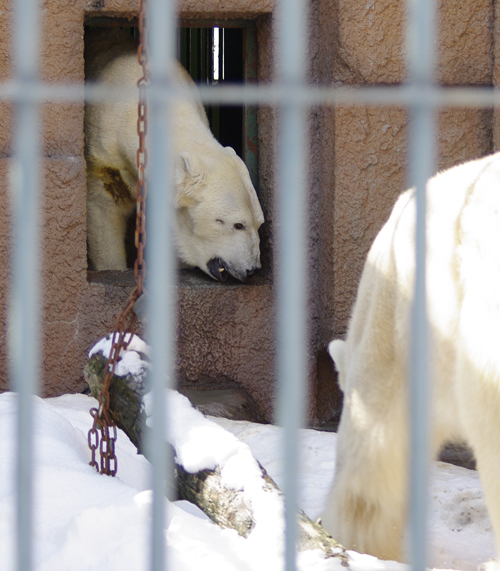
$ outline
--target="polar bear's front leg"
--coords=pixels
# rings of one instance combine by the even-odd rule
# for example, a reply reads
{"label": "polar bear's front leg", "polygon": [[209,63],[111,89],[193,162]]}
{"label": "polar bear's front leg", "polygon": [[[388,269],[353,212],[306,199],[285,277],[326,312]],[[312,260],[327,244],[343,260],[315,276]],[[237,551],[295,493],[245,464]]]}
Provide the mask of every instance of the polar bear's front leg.
{"label": "polar bear's front leg", "polygon": [[394,400],[382,411],[378,399],[372,401],[355,390],[346,396],[337,439],[337,454],[335,479],[327,501],[322,519],[323,525],[332,536],[347,548],[374,555],[382,559],[402,560],[402,545],[406,514],[407,460],[406,421],[403,409],[405,403],[402,395],[394,395]]}
{"label": "polar bear's front leg", "polygon": [[[469,276],[470,291],[465,295],[461,318],[461,334],[459,340],[457,371],[457,394],[461,425],[464,429],[468,442],[472,447],[496,541],[497,553],[500,553],[500,368],[500,360],[498,350],[498,342],[500,334],[500,320],[498,298],[499,281],[491,280],[478,291],[478,286],[470,287],[471,280]],[[489,571],[500,571],[500,562],[483,567]],[[480,325],[471,326],[474,322]]]}
{"label": "polar bear's front leg", "polygon": [[408,312],[409,306],[403,295],[400,299],[392,256],[386,254],[391,235],[390,228],[377,238],[364,269],[346,341],[335,341],[329,348],[339,374],[339,383],[344,393],[344,401],[337,439],[336,471],[333,484],[322,519],[324,527],[347,548],[374,555],[383,559],[402,560],[402,545],[406,514],[407,471],[408,457],[407,397],[405,382],[405,353],[402,349],[397,316]]}
{"label": "polar bear's front leg", "polygon": [[110,193],[105,190],[102,180],[89,173],[88,175],[87,222],[88,250],[91,266],[96,270],[125,270],[127,266],[126,261],[125,238],[128,217],[132,214],[134,207],[134,202],[130,201],[124,202],[117,201]]}

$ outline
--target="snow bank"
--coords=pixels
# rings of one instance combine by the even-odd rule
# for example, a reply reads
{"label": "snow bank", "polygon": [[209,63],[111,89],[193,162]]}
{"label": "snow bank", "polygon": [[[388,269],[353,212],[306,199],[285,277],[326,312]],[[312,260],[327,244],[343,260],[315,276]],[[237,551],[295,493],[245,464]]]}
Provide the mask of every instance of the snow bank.
{"label": "snow bank", "polygon": [[[35,571],[142,571],[147,569],[148,559],[151,495],[149,491],[149,465],[120,430],[117,442],[118,476],[114,478],[99,475],[88,465],[90,454],[87,445],[87,434],[92,422],[88,411],[97,401],[84,395],[66,395],[51,399],[34,398],[34,415],[36,455],[35,486]],[[434,469],[432,493],[431,543],[434,553],[433,566],[470,570],[494,555],[493,539],[476,473],[440,463]],[[262,533],[245,540],[231,530],[224,530],[211,523],[199,509],[186,502],[170,503],[164,500],[168,516],[165,537],[170,549],[173,569],[183,571],[275,571],[281,568],[280,546]],[[11,392],[0,395],[0,537],[0,557],[2,571],[13,571],[14,498],[15,482],[13,471],[16,398]],[[330,482],[334,457],[335,435],[305,429],[301,434],[302,466],[300,506],[313,519],[320,513]],[[249,447],[277,483],[283,482],[280,461],[280,429],[274,426],[212,419],[214,423],[230,431]],[[405,571],[405,566],[350,552],[351,571],[391,570]],[[341,571],[337,560],[324,560],[317,552],[306,552],[299,557],[299,568],[305,571]]]}
{"label": "snow bank", "polygon": [[[67,395],[45,400],[34,397],[35,456],[34,559],[36,571],[142,571],[148,569],[151,515],[150,466],[120,430],[117,443],[118,473],[116,479],[100,475],[88,465],[90,458],[86,435],[93,422],[88,409],[97,406],[95,399],[82,395]],[[282,568],[283,507],[278,499],[271,501],[259,486],[257,458],[279,486],[283,480],[281,461],[281,431],[274,426],[205,418],[180,395],[172,391],[165,396],[171,420],[170,437],[185,468],[191,471],[222,466],[225,485],[242,490],[251,500],[257,524],[247,540],[235,532],[217,527],[196,507],[186,502],[165,502],[166,518],[165,539],[169,547],[169,569],[180,571],[275,571]],[[495,555],[493,535],[485,507],[477,473],[438,462],[433,472],[430,535],[432,566],[469,571]],[[0,393],[0,558],[2,571],[14,571],[15,458],[16,394]],[[302,429],[299,435],[302,454],[299,505],[313,520],[320,515],[332,479],[335,456],[335,434]],[[133,339],[130,348],[120,361],[120,375],[132,371],[142,376],[149,350],[139,339]],[[349,552],[351,571],[407,571],[407,567],[398,563],[380,561],[370,556]],[[312,551],[299,554],[298,567],[301,571],[344,571],[337,559],[325,560],[321,552]],[[92,353],[109,350],[109,340],[93,348]]]}

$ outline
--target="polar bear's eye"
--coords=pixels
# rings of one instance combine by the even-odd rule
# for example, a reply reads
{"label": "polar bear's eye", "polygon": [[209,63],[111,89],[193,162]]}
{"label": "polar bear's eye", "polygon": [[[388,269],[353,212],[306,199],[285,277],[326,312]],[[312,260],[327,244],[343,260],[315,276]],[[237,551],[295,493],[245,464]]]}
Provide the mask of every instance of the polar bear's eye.
{"label": "polar bear's eye", "polygon": [[216,219],[216,221],[217,223],[224,224],[224,221],[221,219]]}
{"label": "polar bear's eye", "polygon": [[244,229],[244,225],[241,223],[236,223],[235,222],[234,227],[236,230],[240,230]]}

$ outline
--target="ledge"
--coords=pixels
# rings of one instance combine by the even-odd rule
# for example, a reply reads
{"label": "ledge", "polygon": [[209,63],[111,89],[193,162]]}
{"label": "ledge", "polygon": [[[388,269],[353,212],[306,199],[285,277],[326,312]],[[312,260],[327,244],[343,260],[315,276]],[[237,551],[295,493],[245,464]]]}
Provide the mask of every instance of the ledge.
{"label": "ledge", "polygon": [[[268,286],[271,282],[270,278],[262,275],[253,276],[247,283],[242,283],[231,277],[224,283],[218,282],[214,280],[198,269],[180,269],[178,272],[178,283],[181,288],[191,288],[204,289],[221,288],[228,289],[247,288],[255,286]],[[128,269],[124,271],[115,270],[97,271],[87,270],[87,280],[89,284],[98,284],[123,288],[135,286],[135,279],[133,269]]]}
{"label": "ledge", "polygon": [[[204,18],[254,18],[260,15],[273,13],[275,0],[180,0],[177,5],[179,17]],[[137,17],[139,10],[139,0],[93,0],[85,0],[84,5],[85,16],[96,15],[119,17],[130,19]]]}

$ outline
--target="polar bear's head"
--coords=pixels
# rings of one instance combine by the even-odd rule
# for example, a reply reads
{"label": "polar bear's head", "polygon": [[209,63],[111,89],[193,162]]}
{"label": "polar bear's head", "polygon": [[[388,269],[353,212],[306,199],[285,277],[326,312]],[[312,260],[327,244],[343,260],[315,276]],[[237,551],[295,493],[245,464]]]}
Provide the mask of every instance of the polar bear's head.
{"label": "polar bear's head", "polygon": [[228,274],[245,283],[261,266],[258,229],[265,220],[246,166],[231,148],[227,147],[220,152],[209,154],[205,153],[181,152],[177,159],[175,176],[176,194],[177,251],[181,261],[189,266],[198,267],[216,280],[225,281]]}

